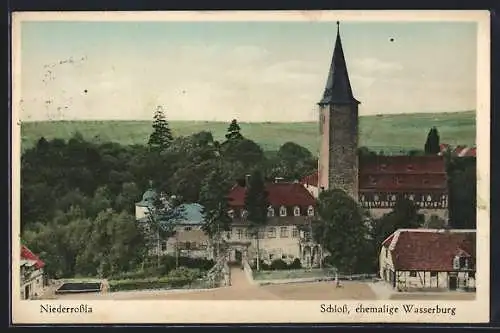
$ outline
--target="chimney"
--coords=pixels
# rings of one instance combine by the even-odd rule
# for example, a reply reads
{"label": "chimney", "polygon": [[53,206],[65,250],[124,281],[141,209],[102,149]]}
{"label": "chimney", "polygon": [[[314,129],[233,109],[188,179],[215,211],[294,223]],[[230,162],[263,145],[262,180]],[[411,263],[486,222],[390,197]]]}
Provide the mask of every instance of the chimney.
{"label": "chimney", "polygon": [[250,174],[246,174],[245,177],[245,187],[248,188],[249,184],[251,174],[250,176]]}

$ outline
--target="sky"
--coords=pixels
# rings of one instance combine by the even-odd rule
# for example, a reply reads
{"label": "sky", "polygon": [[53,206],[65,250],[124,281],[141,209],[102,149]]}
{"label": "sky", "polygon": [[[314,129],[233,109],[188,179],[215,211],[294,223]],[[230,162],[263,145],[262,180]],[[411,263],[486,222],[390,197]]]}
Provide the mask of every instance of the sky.
{"label": "sky", "polygon": [[[336,22],[307,21],[285,22],[126,22],[30,21],[21,23],[21,120],[150,120],[158,105],[164,109],[169,120],[243,121],[256,122],[264,121],[281,122],[316,121],[318,117],[317,103],[322,96],[331,60],[337,29]],[[476,109],[477,22],[341,22],[340,31],[354,95],[361,102],[359,115],[428,112],[449,112]]]}

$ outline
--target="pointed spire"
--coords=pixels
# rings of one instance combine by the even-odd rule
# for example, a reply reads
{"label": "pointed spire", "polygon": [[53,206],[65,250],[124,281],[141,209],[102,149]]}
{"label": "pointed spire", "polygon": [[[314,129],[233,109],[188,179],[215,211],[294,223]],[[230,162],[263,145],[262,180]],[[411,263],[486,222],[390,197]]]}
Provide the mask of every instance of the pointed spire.
{"label": "pointed spire", "polygon": [[319,105],[337,104],[359,104],[360,102],[355,99],[352,92],[343,50],[340,34],[340,24],[337,20],[337,32],[336,41],[328,77],[323,97],[319,103]]}

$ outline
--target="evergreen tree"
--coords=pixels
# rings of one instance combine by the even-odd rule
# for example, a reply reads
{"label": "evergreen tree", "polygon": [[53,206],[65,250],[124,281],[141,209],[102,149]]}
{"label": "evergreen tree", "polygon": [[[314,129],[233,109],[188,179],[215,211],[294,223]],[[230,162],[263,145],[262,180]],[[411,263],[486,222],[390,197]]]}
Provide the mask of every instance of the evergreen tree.
{"label": "evergreen tree", "polygon": [[[227,180],[229,179],[223,172],[222,168],[216,168],[203,180],[200,191],[200,203],[203,207],[203,211],[205,222],[202,229],[207,233],[212,240],[213,240],[216,235],[218,244],[220,244],[220,233],[223,231],[228,230],[231,222],[231,219],[227,213],[229,209],[227,194],[229,193],[232,184]],[[217,255],[219,255],[219,250],[217,250]]]}
{"label": "evergreen tree", "polygon": [[161,106],[158,106],[157,110],[155,111],[153,125],[152,124],[153,130],[149,138],[148,144],[151,148],[156,149],[163,150],[168,147],[173,140],[173,136],[172,135],[171,130],[167,121],[165,115]]}
{"label": "evergreen tree", "polygon": [[440,139],[439,134],[435,126],[431,128],[428,134],[426,142],[424,148],[425,153],[429,155],[435,155],[439,153],[440,151]]}
{"label": "evergreen tree", "polygon": [[230,124],[227,130],[227,134],[225,136],[228,141],[232,140],[239,139],[243,138],[242,134],[240,133],[241,129],[236,119],[233,119]]}
{"label": "evergreen tree", "polygon": [[264,181],[263,176],[259,170],[255,170],[250,176],[245,196],[245,208],[248,213],[247,217],[252,231],[256,239],[257,259],[257,270],[260,270],[260,263],[259,232],[266,223],[267,221],[267,213],[269,205],[268,196]]}

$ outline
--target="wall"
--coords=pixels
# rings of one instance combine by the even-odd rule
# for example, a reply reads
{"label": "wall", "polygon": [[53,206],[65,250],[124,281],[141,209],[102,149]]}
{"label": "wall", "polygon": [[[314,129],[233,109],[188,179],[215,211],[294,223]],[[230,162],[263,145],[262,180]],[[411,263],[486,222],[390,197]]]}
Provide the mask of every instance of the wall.
{"label": "wall", "polygon": [[136,204],[135,209],[136,220],[141,219],[145,217],[148,211],[147,207],[137,206]]}
{"label": "wall", "polygon": [[[432,215],[435,215],[442,219],[443,219],[448,222],[448,209],[419,209],[418,211],[419,213],[424,215],[426,221],[428,221]],[[372,209],[369,209],[370,214],[372,218],[379,218],[389,213],[394,209],[391,208],[376,208]]]}
{"label": "wall", "polygon": [[[408,290],[421,288],[434,289],[449,289],[449,272],[438,272],[436,276],[431,277],[431,272],[425,272],[421,271],[419,272],[415,272],[416,276],[412,277],[410,272],[397,272],[396,277],[398,281],[398,287],[404,290],[408,288]],[[469,287],[475,287],[475,278],[469,278],[467,272],[457,272],[457,276],[459,280],[459,289],[464,287],[464,284],[468,279]],[[406,280],[406,285],[405,282],[405,278]]]}
{"label": "wall", "polygon": [[[36,297],[41,295],[44,289],[43,269],[36,269],[31,272],[28,278],[25,279],[21,278],[21,299],[26,299],[24,294],[26,286],[29,286],[29,290],[30,298]],[[24,268],[21,271],[21,276],[23,276]]]}
{"label": "wall", "polygon": [[358,113],[358,109],[357,105],[332,105],[330,109],[329,135],[329,168],[328,181],[331,186],[343,190],[353,198],[357,200],[358,194]]}
{"label": "wall", "polygon": [[309,193],[311,193],[311,194],[314,198],[318,198],[319,193],[318,188],[317,186],[310,185],[304,184],[304,186]]}
{"label": "wall", "polygon": [[[300,258],[299,238],[299,234],[297,231],[297,236],[293,238],[293,230],[295,226],[287,225],[289,226],[275,226],[275,237],[268,237],[270,236],[268,232],[271,227],[265,228],[262,236],[259,240],[259,247],[262,260],[273,260],[282,258],[282,255],[286,255],[288,260],[293,261],[294,258]],[[256,239],[247,234],[247,228],[234,226],[231,232],[224,233],[224,239],[230,243],[233,242],[238,243],[249,243],[248,250],[248,255],[250,260],[256,257]],[[286,227],[288,237],[281,237],[281,227]],[[238,249],[245,247],[238,245]],[[273,255],[271,259],[270,259],[269,254]],[[242,232],[238,233],[239,229]],[[231,245],[235,247],[236,245]]]}
{"label": "wall", "polygon": [[319,114],[320,112],[320,136],[321,134],[320,148],[318,164],[318,181],[320,188],[322,187],[326,190],[328,189],[329,157],[329,133],[330,129],[329,127],[330,117],[329,106],[320,107]]}

